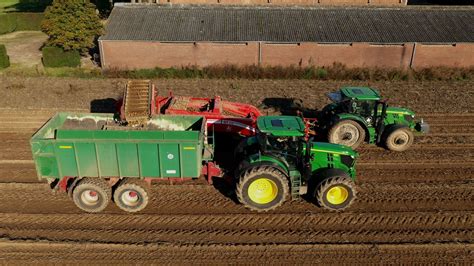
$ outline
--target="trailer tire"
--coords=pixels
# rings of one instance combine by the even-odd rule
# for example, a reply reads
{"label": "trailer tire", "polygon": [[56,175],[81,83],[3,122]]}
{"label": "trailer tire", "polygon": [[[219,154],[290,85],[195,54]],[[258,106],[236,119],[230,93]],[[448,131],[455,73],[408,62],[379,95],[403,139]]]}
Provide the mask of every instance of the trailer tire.
{"label": "trailer tire", "polygon": [[343,120],[338,122],[331,127],[328,132],[328,142],[332,143],[345,145],[355,149],[362,144],[365,139],[365,130],[358,122],[351,120]]}
{"label": "trailer tire", "polygon": [[111,187],[107,183],[104,179],[96,178],[82,178],[73,189],[72,195],[73,201],[77,207],[87,212],[94,213],[100,212],[105,209],[108,205],[110,201],[112,193]]}
{"label": "trailer tire", "polygon": [[124,211],[133,213],[138,212],[144,209],[147,205],[149,201],[148,192],[145,185],[141,185],[142,182],[135,180],[130,179],[126,179],[119,183],[118,187],[114,190],[114,201],[117,206]]}
{"label": "trailer tire", "polygon": [[347,174],[332,175],[334,176],[325,177],[319,184],[316,188],[316,192],[315,197],[319,206],[329,210],[341,211],[349,207],[354,201],[356,197],[356,193],[355,186],[353,182]]}
{"label": "trailer tire", "polygon": [[236,187],[236,192],[239,202],[249,209],[260,212],[266,212],[275,209],[283,204],[287,200],[289,193],[289,186],[287,177],[282,172],[275,168],[270,166],[257,166],[247,170],[242,174]]}
{"label": "trailer tire", "polygon": [[413,144],[414,140],[414,135],[413,133],[408,127],[404,126],[397,126],[390,129],[390,130],[384,139],[385,143],[385,147],[390,150],[393,151],[401,152],[406,150]]}

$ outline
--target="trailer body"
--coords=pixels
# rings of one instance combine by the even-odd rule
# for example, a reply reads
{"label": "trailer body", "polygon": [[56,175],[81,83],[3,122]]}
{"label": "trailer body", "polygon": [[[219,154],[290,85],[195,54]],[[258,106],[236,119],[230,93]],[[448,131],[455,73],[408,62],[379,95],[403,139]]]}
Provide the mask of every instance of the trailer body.
{"label": "trailer body", "polygon": [[94,114],[58,113],[33,135],[30,142],[39,179],[61,179],[65,177],[88,177],[109,178],[114,177],[125,178],[196,178],[200,176],[203,163],[203,153],[206,135],[205,124],[205,118],[198,116],[153,116],[148,123],[147,127],[139,130],[125,127],[113,127],[113,114]]}

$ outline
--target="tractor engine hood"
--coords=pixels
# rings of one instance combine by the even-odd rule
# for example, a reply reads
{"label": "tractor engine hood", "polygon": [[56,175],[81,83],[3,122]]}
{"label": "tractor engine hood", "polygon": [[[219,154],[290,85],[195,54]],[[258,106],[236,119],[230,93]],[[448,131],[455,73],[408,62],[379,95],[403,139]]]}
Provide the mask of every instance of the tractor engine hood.
{"label": "tractor engine hood", "polygon": [[358,157],[358,153],[354,151],[354,150],[347,146],[322,142],[313,142],[312,145],[311,151],[316,152],[323,152],[337,154],[343,155],[347,155],[351,156],[355,158]]}
{"label": "tractor engine hood", "polygon": [[416,114],[411,110],[406,108],[398,107],[391,107],[389,106],[386,111],[387,113],[400,114],[413,116]]}

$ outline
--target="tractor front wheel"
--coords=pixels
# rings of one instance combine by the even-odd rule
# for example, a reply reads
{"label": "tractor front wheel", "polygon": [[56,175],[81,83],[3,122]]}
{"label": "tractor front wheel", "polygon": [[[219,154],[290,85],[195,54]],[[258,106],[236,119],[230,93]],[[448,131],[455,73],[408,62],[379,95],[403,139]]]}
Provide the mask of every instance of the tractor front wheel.
{"label": "tractor front wheel", "polygon": [[87,212],[94,213],[100,212],[105,209],[110,201],[111,197],[112,191],[110,187],[105,180],[98,178],[84,178],[78,182],[78,184],[73,188],[72,197],[74,202],[77,207]]}
{"label": "tractor front wheel", "polygon": [[411,130],[407,127],[401,127],[395,129],[391,131],[390,132],[385,139],[385,144],[386,148],[392,151],[394,151],[401,152],[406,150],[412,145],[414,140],[414,136]]}
{"label": "tractor front wheel", "polygon": [[145,188],[145,184],[141,185],[139,181],[129,180],[123,180],[119,185],[114,192],[114,201],[117,206],[121,209],[127,212],[137,212],[143,210],[147,205],[149,201],[147,190]]}
{"label": "tractor front wheel", "polygon": [[349,177],[345,175],[335,175],[337,176],[328,177],[323,180],[317,187],[315,196],[319,205],[324,208],[330,210],[335,210],[339,211],[343,210],[347,208],[352,204],[356,197],[355,187],[353,181],[351,181]]}
{"label": "tractor front wheel", "polygon": [[334,125],[329,129],[328,136],[328,142],[332,143],[345,145],[355,149],[365,140],[365,131],[360,124],[354,121],[350,120],[342,120]]}
{"label": "tractor front wheel", "polygon": [[236,188],[236,192],[239,202],[249,209],[261,212],[264,212],[272,210],[280,206],[287,200],[289,193],[288,179],[278,170],[269,166],[257,166],[246,171],[242,174]]}

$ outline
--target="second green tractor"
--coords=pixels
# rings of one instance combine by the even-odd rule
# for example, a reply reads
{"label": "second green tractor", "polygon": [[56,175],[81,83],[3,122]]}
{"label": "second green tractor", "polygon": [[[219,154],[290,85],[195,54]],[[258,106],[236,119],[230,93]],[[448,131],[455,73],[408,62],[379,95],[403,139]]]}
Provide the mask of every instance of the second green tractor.
{"label": "second green tractor", "polygon": [[354,149],[364,142],[372,144],[377,144],[393,151],[405,151],[413,144],[414,138],[414,133],[427,133],[430,127],[423,120],[417,121],[414,112],[406,108],[394,107],[389,107],[386,100],[383,101],[378,91],[372,88],[366,87],[343,87],[339,91],[327,94],[332,103],[326,106],[320,113],[318,119],[319,126],[322,131],[327,134],[327,138],[330,143],[342,144],[353,148]]}

